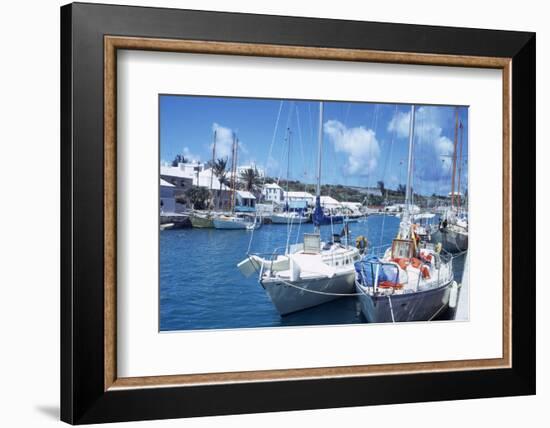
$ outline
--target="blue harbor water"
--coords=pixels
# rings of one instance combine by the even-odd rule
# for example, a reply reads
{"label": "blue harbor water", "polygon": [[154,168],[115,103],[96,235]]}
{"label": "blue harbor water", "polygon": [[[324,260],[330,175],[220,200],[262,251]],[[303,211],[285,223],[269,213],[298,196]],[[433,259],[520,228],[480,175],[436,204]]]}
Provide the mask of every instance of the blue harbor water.
{"label": "blue harbor water", "polygon": [[[303,233],[313,231],[313,224],[293,225],[291,232],[287,234],[287,225],[276,225],[268,224],[253,232],[241,230],[189,229],[168,230],[160,232],[160,331],[291,326],[365,323],[354,297],[346,297],[309,309],[282,317],[278,314],[255,275],[245,278],[237,268],[237,264],[246,257],[247,252],[256,253],[272,253],[275,248],[285,248],[287,243],[292,244],[302,242]],[[361,234],[369,239],[369,247],[388,246],[397,233],[400,219],[392,216],[374,215],[361,222],[349,223],[352,242]],[[321,227],[322,240],[329,240],[332,233],[340,233],[343,227],[339,225]],[[455,279],[461,278],[464,256],[454,260]],[[441,316],[445,319],[453,318],[452,312]]]}

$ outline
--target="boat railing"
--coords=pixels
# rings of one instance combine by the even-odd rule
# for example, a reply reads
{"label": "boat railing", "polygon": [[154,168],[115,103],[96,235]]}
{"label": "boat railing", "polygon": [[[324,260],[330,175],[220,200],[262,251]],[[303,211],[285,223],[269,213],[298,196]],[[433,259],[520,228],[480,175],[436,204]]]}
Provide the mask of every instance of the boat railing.
{"label": "boat railing", "polygon": [[[399,284],[399,266],[394,262],[384,262],[376,256],[370,256],[356,263],[356,271],[360,276],[363,284],[372,287],[375,294],[378,290],[378,286],[380,282],[380,277],[382,273],[385,279],[395,284]],[[437,256],[440,258],[437,269],[437,285],[441,285],[441,269],[444,263],[447,267],[447,275],[452,271],[452,254],[444,250]],[[423,268],[426,267],[430,268],[435,265],[433,263],[420,260],[420,264],[418,267],[419,274],[417,275],[416,290],[418,290],[420,286],[420,282],[423,276]],[[385,268],[388,267],[396,272],[393,282]],[[365,270],[365,265],[369,265],[368,271]],[[358,264],[360,267],[359,271],[357,268]],[[369,283],[368,278],[370,278],[370,286]],[[408,273],[405,269],[408,278]]]}
{"label": "boat railing", "polygon": [[[374,294],[376,294],[378,290],[382,273],[384,276],[385,280],[392,282],[394,284],[399,284],[399,266],[392,262],[384,262],[376,257],[371,257],[360,261],[355,264],[356,268],[361,278],[361,282],[366,286],[372,288]],[[395,276],[393,282],[386,271],[386,266],[391,270],[395,270]],[[367,269],[366,265],[369,265]],[[359,265],[359,271],[357,268]],[[370,277],[370,283],[368,282]]]}
{"label": "boat railing", "polygon": [[386,245],[373,246],[369,247],[368,255],[371,256],[375,256],[380,257],[384,256],[384,255],[386,251],[392,245],[384,244]]}

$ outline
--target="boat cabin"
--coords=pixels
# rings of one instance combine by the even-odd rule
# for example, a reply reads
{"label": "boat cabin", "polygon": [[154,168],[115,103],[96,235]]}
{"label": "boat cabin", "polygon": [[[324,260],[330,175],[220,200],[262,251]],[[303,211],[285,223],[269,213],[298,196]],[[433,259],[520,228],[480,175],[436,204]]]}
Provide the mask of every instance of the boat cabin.
{"label": "boat cabin", "polygon": [[414,251],[414,242],[409,239],[394,239],[392,243],[391,258],[394,259],[403,259],[401,258],[409,259],[415,256]]}

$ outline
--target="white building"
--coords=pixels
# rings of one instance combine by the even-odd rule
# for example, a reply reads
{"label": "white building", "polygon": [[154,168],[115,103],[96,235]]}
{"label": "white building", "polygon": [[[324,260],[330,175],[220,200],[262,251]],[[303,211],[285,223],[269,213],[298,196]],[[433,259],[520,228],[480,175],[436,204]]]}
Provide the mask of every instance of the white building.
{"label": "white building", "polygon": [[[174,193],[175,197],[181,196],[185,195],[186,191],[194,186],[198,186],[210,189],[212,186],[212,193],[214,200],[214,204],[219,207],[223,207],[228,205],[230,200],[230,188],[222,183],[221,190],[221,195],[219,195],[220,187],[220,183],[218,179],[211,169],[205,169],[204,164],[198,163],[179,163],[178,166],[172,166],[169,164],[161,164],[160,169],[160,178],[174,186]],[[177,205],[176,207],[181,210],[186,207]],[[221,202],[217,199],[221,196]]]}
{"label": "white building", "polygon": [[288,192],[283,192],[283,199],[285,203],[300,202],[304,201],[310,206],[315,206],[315,196],[308,192],[302,191],[290,191]]}
{"label": "white building", "polygon": [[284,192],[282,188],[278,184],[274,183],[265,184],[262,190],[262,194],[265,200],[276,204],[280,204],[284,203]]}
{"label": "white building", "polygon": [[235,194],[235,211],[240,212],[256,212],[256,198],[251,192],[247,191],[243,191],[237,190]]}
{"label": "white building", "polygon": [[[197,163],[179,163],[176,167],[169,165],[161,165],[160,172],[160,176],[167,181],[170,182],[178,187],[188,187],[189,185],[210,188],[211,184],[213,190],[220,190],[220,184],[218,179],[211,169],[205,169],[203,164]],[[228,190],[228,186],[222,185],[222,190]],[[181,184],[177,183],[178,178],[181,180]],[[172,182],[175,178],[176,183]]]}
{"label": "white building", "polygon": [[166,181],[161,178],[160,181],[160,209],[161,213],[174,213],[176,208],[175,199],[175,186],[172,184]]}
{"label": "white building", "polygon": [[320,196],[320,202],[321,206],[325,209],[332,210],[337,210],[342,208],[342,204],[338,201],[330,196]]}
{"label": "white building", "polygon": [[237,178],[240,178],[241,174],[245,172],[249,169],[254,169],[257,171],[258,175],[260,178],[264,178],[264,171],[262,168],[258,168],[255,164],[249,164],[251,165],[247,165],[237,166],[236,170],[237,172]]}

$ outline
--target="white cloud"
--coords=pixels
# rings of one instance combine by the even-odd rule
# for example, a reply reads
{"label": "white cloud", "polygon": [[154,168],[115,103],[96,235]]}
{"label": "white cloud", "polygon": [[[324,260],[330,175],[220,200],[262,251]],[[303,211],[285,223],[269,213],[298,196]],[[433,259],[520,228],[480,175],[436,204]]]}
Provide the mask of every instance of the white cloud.
{"label": "white cloud", "polygon": [[410,113],[398,112],[392,117],[389,123],[387,128],[389,132],[395,132],[397,137],[407,137],[409,134],[409,123]]}
{"label": "white cloud", "polygon": [[233,140],[233,130],[229,128],[220,125],[217,123],[213,123],[212,128],[213,132],[216,132],[216,158],[228,158],[231,156]]}
{"label": "white cloud", "polygon": [[192,153],[189,148],[190,147],[184,147],[183,150],[183,156],[188,160],[192,162],[196,162],[200,161],[200,156]]}
{"label": "white cloud", "polygon": [[[451,156],[454,149],[454,144],[452,140],[443,134],[443,119],[440,113],[441,108],[421,106],[415,111],[415,153],[417,153],[415,161],[415,176],[424,180],[431,181],[445,179],[451,176],[452,161]],[[399,112],[393,116],[386,129],[390,132],[394,132],[397,137],[408,138],[409,134],[410,112]]]}
{"label": "white cloud", "polygon": [[350,175],[366,175],[372,172],[376,168],[380,154],[380,148],[374,131],[363,127],[348,128],[343,124],[337,120],[330,120],[324,123],[324,131],[333,145],[336,152],[342,152],[348,155],[347,163],[345,167],[346,173]]}
{"label": "white cloud", "polygon": [[[216,158],[230,158],[232,154],[233,135],[235,131],[233,129],[220,125],[217,123],[213,123],[212,127],[212,131],[216,133]],[[239,140],[238,150],[238,157],[245,155],[249,153],[247,147],[243,142]],[[209,144],[209,149],[211,152],[213,144]]]}

